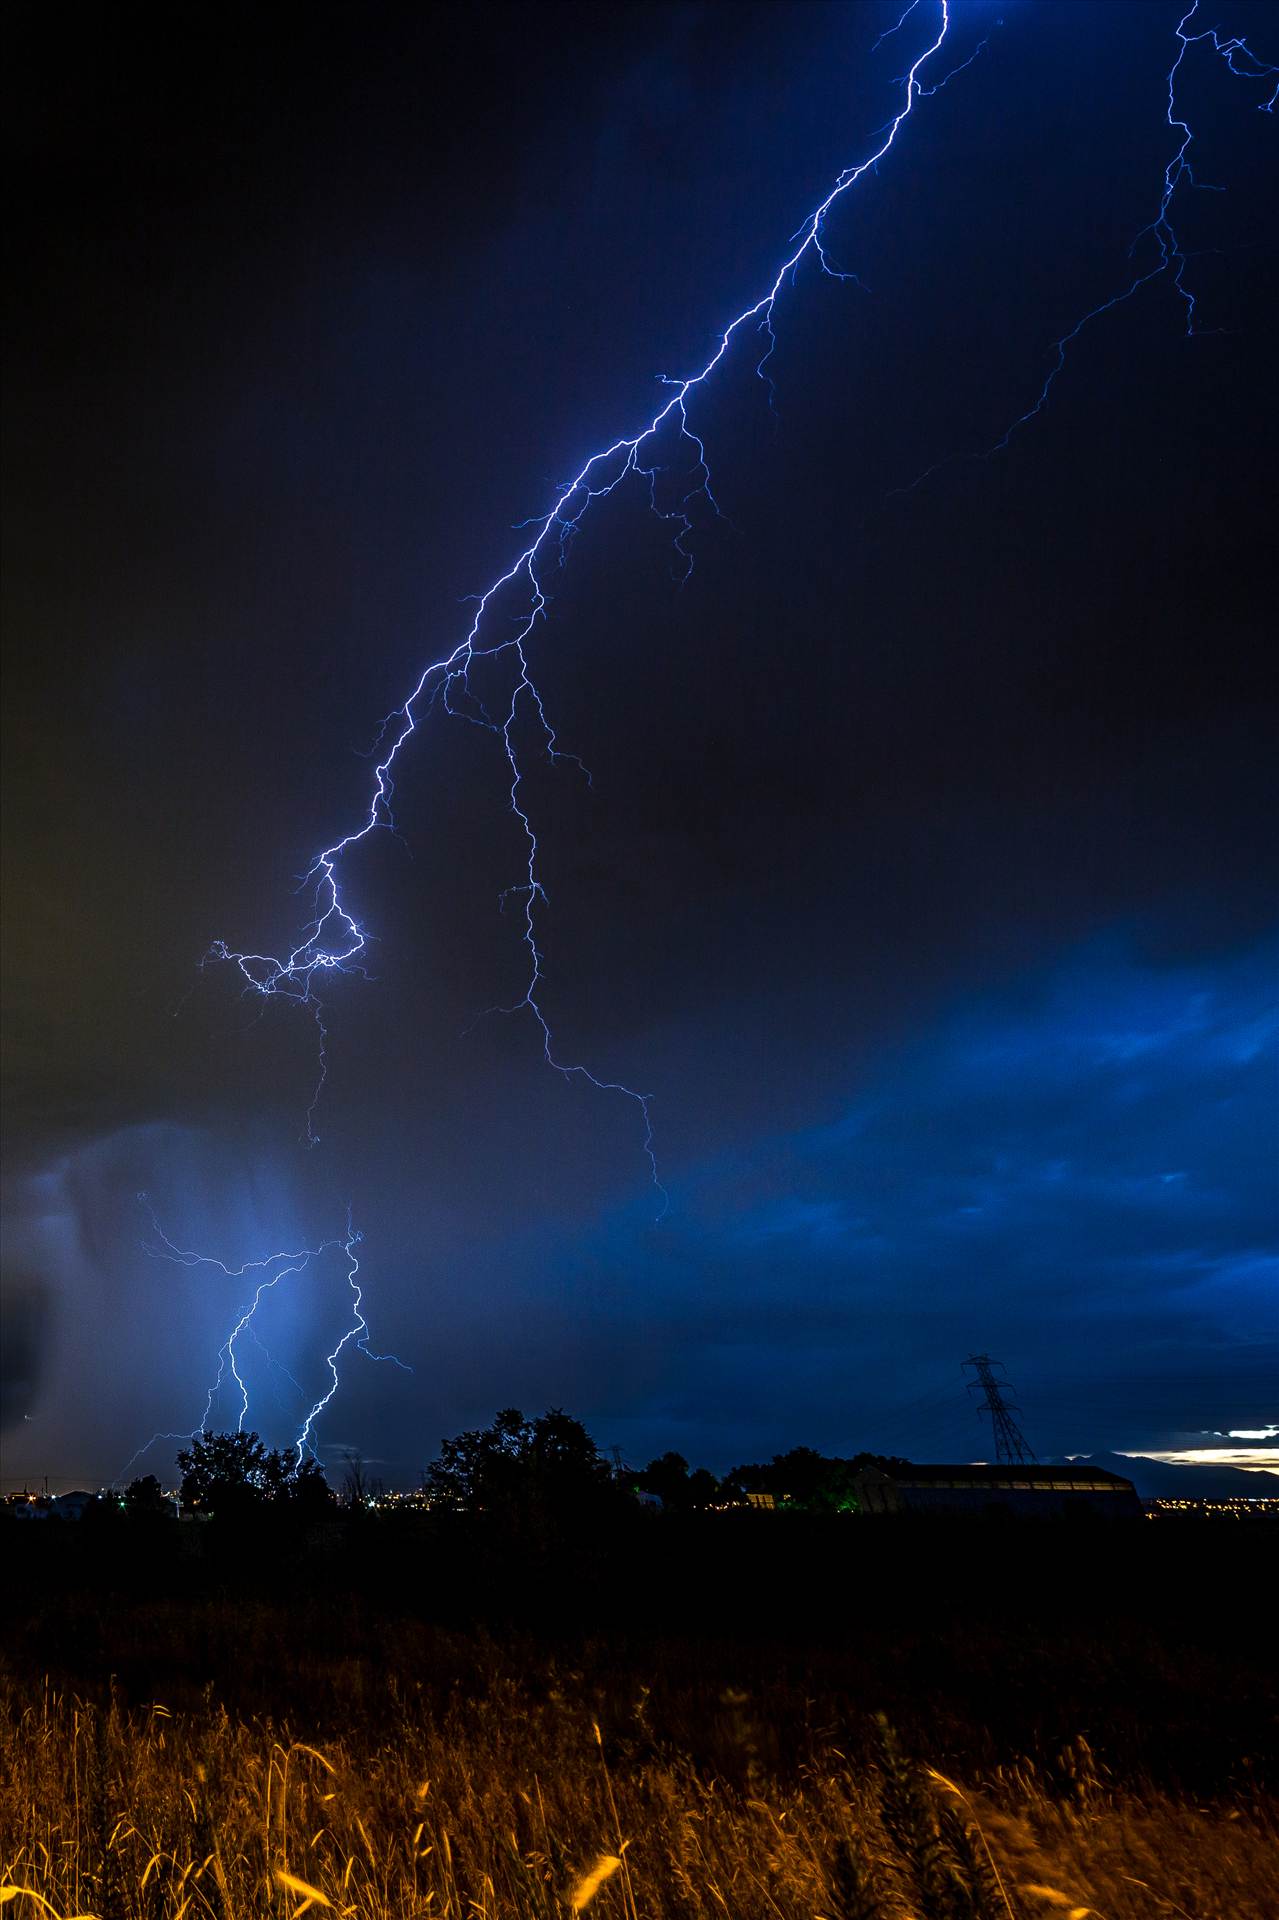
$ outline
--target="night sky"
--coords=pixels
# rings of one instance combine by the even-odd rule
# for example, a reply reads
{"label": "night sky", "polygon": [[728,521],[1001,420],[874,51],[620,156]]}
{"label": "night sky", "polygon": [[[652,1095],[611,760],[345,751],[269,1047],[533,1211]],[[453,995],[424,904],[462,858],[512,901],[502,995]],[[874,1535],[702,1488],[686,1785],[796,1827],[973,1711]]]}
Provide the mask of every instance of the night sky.
{"label": "night sky", "polygon": [[[412,1364],[411,1376],[352,1354],[319,1440],[407,1483],[447,1434],[511,1405],[562,1405],[636,1461],[669,1446],[719,1469],[795,1444],[972,1459],[984,1450],[959,1363],[982,1348],[1008,1363],[1036,1452],[1187,1447],[1277,1419],[1273,578],[1278,110],[1201,49],[1185,65],[1201,181],[1178,205],[1203,334],[1191,342],[1167,277],[1084,333],[1043,414],[993,459],[973,460],[1035,399],[1060,333],[1126,283],[1128,244],[1158,209],[1176,0],[959,0],[954,52],[981,57],[914,112],[881,169],[838,204],[826,240],[858,285],[802,269],[777,308],[776,414],[743,349],[696,405],[724,521],[701,516],[687,585],[638,485],[591,510],[530,651],[559,740],[593,771],[535,761],[525,788],[543,846],[545,1003],[564,1056],[649,1093],[669,1212],[659,1225],[635,1105],[551,1074],[529,1017],[476,1017],[521,993],[520,842],[499,742],[436,713],[398,763],[398,824],[346,867],[374,978],[327,983],[330,1071],[313,1152],[302,1144],[317,1032],[296,1007],[241,998],[229,968],[199,968],[211,941],[286,952],[308,917],[297,877],[365,808],[377,722],[469,625],[468,609],[585,455],[656,410],[656,376],[702,365],[722,325],[767,286],[793,231],[901,102],[896,79],[936,30],[931,0],[872,56],[892,5],[652,4],[190,12],[13,9],[5,78],[11,220],[6,465],[6,1474],[97,1484],[153,1432],[192,1426],[244,1285],[147,1257],[143,1189],[173,1241],[235,1264],[360,1226],[372,1344]],[[287,1442],[347,1316],[340,1261],[273,1295],[261,1338],[298,1386],[250,1349],[254,1426]],[[1222,0],[1210,19],[1279,62],[1276,10]]]}

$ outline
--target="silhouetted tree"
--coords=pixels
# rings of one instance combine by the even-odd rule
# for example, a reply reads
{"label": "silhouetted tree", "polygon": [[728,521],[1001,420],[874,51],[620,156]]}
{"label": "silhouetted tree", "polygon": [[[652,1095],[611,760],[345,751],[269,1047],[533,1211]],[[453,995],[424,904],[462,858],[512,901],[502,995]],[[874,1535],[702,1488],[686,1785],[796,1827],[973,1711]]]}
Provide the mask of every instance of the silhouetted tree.
{"label": "silhouetted tree", "polygon": [[265,1474],[265,1490],[268,1498],[290,1507],[307,1516],[320,1516],[336,1507],[336,1495],[328,1483],[321,1463],[309,1455],[303,1455],[300,1461],[294,1448],[283,1452],[275,1451],[267,1455]]}
{"label": "silhouetted tree", "polygon": [[856,1508],[855,1479],[857,1470],[868,1463],[888,1468],[907,1464],[863,1452],[849,1459],[823,1455],[809,1447],[801,1446],[775,1456],[769,1464],[744,1464],[732,1469],[723,1484],[726,1495],[740,1499],[753,1492],[769,1492],[777,1502],[812,1512],[850,1511]]}
{"label": "silhouetted tree", "polygon": [[194,1438],[190,1447],[178,1453],[177,1462],[183,1472],[182,1497],[184,1504],[201,1511],[223,1515],[248,1511],[267,1502],[293,1507],[311,1514],[328,1510],[334,1500],[319,1463],[306,1455],[299,1463],[295,1451],[267,1450],[256,1432],[214,1433],[206,1431]]}
{"label": "silhouetted tree", "polygon": [[358,1451],[349,1450],[343,1453],[344,1472],[342,1490],[342,1500],[344,1505],[353,1511],[364,1507],[369,1496],[369,1486],[363,1457]]}
{"label": "silhouetted tree", "polygon": [[696,1511],[718,1504],[721,1492],[719,1481],[711,1471],[703,1466],[690,1471],[688,1487],[690,1505]]}
{"label": "silhouetted tree", "polygon": [[179,1452],[176,1461],[183,1473],[181,1491],[184,1504],[198,1510],[222,1514],[247,1511],[265,1497],[267,1452],[257,1432],[215,1433],[207,1430],[194,1438],[190,1447]]}
{"label": "silhouetted tree", "polygon": [[440,1458],[427,1470],[426,1483],[433,1498],[459,1512],[486,1515],[514,1531],[541,1534],[606,1511],[618,1499],[611,1468],[582,1424],[557,1408],[527,1420],[520,1410],[511,1408],[500,1411],[489,1429],[468,1431],[442,1442]]}
{"label": "silhouetted tree", "polygon": [[671,1512],[687,1512],[707,1507],[715,1502],[719,1493],[719,1482],[706,1468],[699,1468],[690,1472],[687,1461],[677,1452],[670,1451],[651,1461],[635,1479],[635,1483],[645,1492],[654,1495],[661,1500],[664,1509]]}
{"label": "silhouetted tree", "polygon": [[844,1462],[826,1458],[811,1447],[798,1446],[774,1457],[770,1471],[770,1488],[779,1497],[784,1497],[796,1506],[808,1507],[824,1494],[833,1469],[842,1466]]}
{"label": "silhouetted tree", "polygon": [[337,1504],[337,1496],[328,1483],[322,1467],[318,1461],[308,1458],[300,1463],[290,1482],[288,1497],[293,1505],[301,1512],[309,1516],[320,1516],[333,1510]]}
{"label": "silhouetted tree", "polygon": [[164,1493],[155,1475],[147,1475],[131,1482],[124,1492],[125,1511],[131,1519],[154,1520],[174,1517],[172,1502]]}
{"label": "silhouetted tree", "polygon": [[287,1455],[277,1448],[264,1454],[261,1471],[260,1490],[265,1499],[273,1502],[286,1500],[290,1472],[296,1463],[296,1455],[291,1449]]}
{"label": "silhouetted tree", "polygon": [[769,1472],[772,1490],[791,1504],[812,1513],[855,1510],[856,1500],[854,1486],[856,1463],[837,1456],[824,1456],[810,1447],[800,1446],[775,1457]]}
{"label": "silhouetted tree", "polygon": [[685,1511],[688,1506],[689,1469],[686,1459],[676,1451],[669,1451],[649,1462],[636,1479],[638,1487],[661,1500],[664,1509],[671,1511]]}
{"label": "silhouetted tree", "polygon": [[742,1463],[730,1469],[721,1484],[726,1498],[731,1501],[743,1501],[748,1493],[774,1491],[771,1482],[771,1470],[768,1465],[756,1463]]}

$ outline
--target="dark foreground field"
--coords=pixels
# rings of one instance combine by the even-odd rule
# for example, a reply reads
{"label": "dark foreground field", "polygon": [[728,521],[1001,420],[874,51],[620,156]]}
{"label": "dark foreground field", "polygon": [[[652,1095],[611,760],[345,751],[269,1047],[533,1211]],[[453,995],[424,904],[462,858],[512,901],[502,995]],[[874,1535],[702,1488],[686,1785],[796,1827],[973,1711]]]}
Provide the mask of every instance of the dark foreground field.
{"label": "dark foreground field", "polygon": [[741,1916],[741,1920],[963,1920],[1098,1913],[1109,1919],[1272,1920],[1279,1907],[1279,1709],[1270,1628],[1275,1532],[1269,1525],[957,1526],[752,1514],[651,1520],[609,1539],[550,1545],[391,1518],[296,1532],[149,1527],[7,1529],[0,1678],[0,1873],[18,1912],[139,1916],[298,1914],[497,1916]]}

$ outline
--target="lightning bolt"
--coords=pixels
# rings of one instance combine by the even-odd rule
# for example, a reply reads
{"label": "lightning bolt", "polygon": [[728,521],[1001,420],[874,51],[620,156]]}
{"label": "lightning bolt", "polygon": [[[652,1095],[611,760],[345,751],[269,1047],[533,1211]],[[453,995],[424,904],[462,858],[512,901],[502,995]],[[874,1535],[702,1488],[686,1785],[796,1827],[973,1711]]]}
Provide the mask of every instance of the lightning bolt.
{"label": "lightning bolt", "polygon": [[316,1421],[328,1407],[340,1385],[338,1360],[346,1346],[353,1341],[361,1352],[371,1359],[392,1364],[410,1373],[412,1369],[394,1355],[373,1353],[367,1344],[369,1329],[362,1310],[363,1293],[359,1279],[360,1261],[355,1249],[362,1242],[362,1235],[353,1225],[348,1213],[347,1234],[343,1246],[348,1265],[348,1284],[352,1298],[352,1322],[325,1359],[332,1379],[326,1392],[314,1403],[301,1426],[294,1444],[296,1453],[295,1473],[308,1450],[317,1461],[319,1457],[312,1437]]}
{"label": "lightning bolt", "polygon": [[1155,216],[1130,243],[1129,259],[1135,263],[1144,248],[1149,258],[1137,267],[1121,290],[1089,310],[1051,344],[1049,367],[1038,394],[994,444],[978,455],[950,456],[934,464],[898,493],[910,493],[957,458],[990,458],[1008,448],[1016,434],[1043,413],[1075,343],[1096,321],[1132,300],[1142,289],[1167,276],[1183,309],[1185,338],[1195,338],[1204,331],[1197,323],[1197,299],[1186,278],[1188,259],[1173,220],[1176,203],[1183,190],[1226,191],[1196,179],[1190,157],[1195,135],[1178,98],[1178,82],[1190,48],[1202,46],[1221,58],[1232,76],[1251,81],[1275,80],[1275,87],[1257,110],[1273,115],[1279,95],[1279,67],[1262,61],[1239,35],[1226,37],[1215,27],[1189,31],[1199,14],[1200,0],[1193,0],[1174,28],[1176,51],[1166,77],[1166,120],[1175,142],[1164,172]]}
{"label": "lightning bolt", "polygon": [[[592,506],[637,480],[653,514],[671,527],[677,579],[687,580],[693,566],[692,540],[706,516],[720,516],[706,448],[689,410],[739,344],[757,341],[756,371],[772,402],[777,303],[807,260],[829,279],[856,279],[832,264],[825,231],[830,212],[889,154],[918,101],[933,97],[981,56],[990,36],[926,86],[922,77],[951,34],[951,0],[911,0],[874,46],[899,33],[924,6],[934,35],[901,78],[902,101],[863,159],[844,169],[796,231],[765,289],[723,327],[701,369],[682,378],[662,377],[665,400],[645,423],[592,452],[543,512],[520,524],[528,543],[475,599],[469,628],[454,645],[424,666],[406,699],[385,717],[376,735],[372,790],[362,819],[316,854],[298,886],[310,891],[311,917],[285,955],[241,950],[216,940],[205,959],[233,964],[247,993],[307,1006],[318,1033],[318,1074],[306,1116],[306,1140],[315,1145],[314,1119],[327,1078],[326,976],[365,973],[363,961],[371,936],[344,901],[341,879],[348,856],[381,829],[395,834],[394,792],[399,756],[434,708],[497,736],[509,773],[508,804],[525,840],[521,879],[501,896],[523,898],[524,989],[513,1002],[489,1011],[532,1016],[546,1064],[566,1080],[622,1096],[638,1109],[654,1187],[666,1209],[654,1144],[650,1095],[560,1056],[543,1002],[544,960],[538,937],[539,912],[549,903],[540,874],[538,837],[524,793],[529,739],[550,764],[567,761],[591,781],[582,760],[561,748],[530,666],[529,646],[547,614],[546,565],[563,566]],[[1175,215],[1185,192],[1212,189],[1196,178],[1191,159],[1195,136],[1179,97],[1179,83],[1192,48],[1217,56],[1237,80],[1276,83],[1258,109],[1273,116],[1279,96],[1279,68],[1260,59],[1242,37],[1199,25],[1200,0],[1192,0],[1175,25],[1165,116],[1172,140],[1154,216],[1132,241],[1132,274],[1121,289],[1085,313],[1055,341],[1040,392],[982,458],[1000,452],[1045,409],[1076,342],[1093,325],[1161,278],[1169,278],[1182,308],[1186,338],[1202,332]],[[230,1279],[253,1277],[253,1290],[220,1348],[201,1420],[191,1434],[156,1435],[127,1463],[126,1473],[157,1439],[191,1438],[206,1425],[229,1377],[239,1394],[238,1429],[246,1425],[251,1397],[239,1364],[239,1343],[250,1338],[267,1354],[254,1321],[267,1293],[338,1248],[345,1259],[352,1318],[325,1359],[331,1384],[310,1407],[294,1438],[295,1469],[316,1452],[314,1432],[339,1388],[341,1356],[352,1344],[368,1358],[406,1367],[397,1357],[371,1351],[358,1252],[363,1239],[348,1215],[346,1236],[232,1267],[169,1241],[152,1211],[155,1241],[146,1251],[186,1267],[207,1266]],[[500,660],[510,669],[500,710],[492,712],[471,683],[473,667]]]}
{"label": "lightning bolt", "polygon": [[340,1383],[336,1360],[352,1339],[367,1358],[391,1363],[410,1373],[412,1369],[394,1355],[373,1353],[367,1345],[368,1325],[362,1313],[362,1290],[358,1282],[359,1261],[354,1250],[363,1238],[348,1214],[346,1236],[326,1239],[314,1247],[273,1253],[234,1267],[208,1255],[176,1245],[165,1232],[145,1192],[137,1197],[149,1216],[155,1239],[141,1243],[149,1257],[166,1260],[187,1268],[206,1267],[232,1280],[258,1275],[248,1302],[239,1309],[233,1328],[218,1349],[216,1373],[208,1389],[204,1409],[193,1428],[185,1432],[157,1433],[133,1454],[117,1478],[121,1481],[158,1440],[191,1440],[210,1428],[214,1408],[230,1375],[240,1399],[235,1430],[243,1431],[249,1414],[250,1398],[247,1382],[239,1370],[237,1344],[246,1337],[253,1340],[271,1364],[304,1397],[298,1382],[268,1354],[254,1321],[264,1299],[282,1280],[302,1272],[329,1252],[340,1249],[348,1261],[348,1283],[353,1294],[354,1321],[325,1360],[333,1380],[324,1397],[312,1406],[294,1440],[295,1473],[306,1452],[319,1459],[312,1437],[314,1423],[332,1399]]}
{"label": "lightning bolt", "polygon": [[[339,876],[348,855],[379,829],[395,832],[393,803],[396,761],[427,715],[436,707],[498,735],[510,772],[509,804],[526,842],[523,878],[509,893],[522,896],[527,973],[522,994],[499,1012],[530,1014],[540,1036],[544,1062],[565,1079],[623,1096],[639,1110],[654,1186],[666,1210],[654,1146],[650,1096],[559,1056],[543,1001],[544,971],[537,930],[538,910],[548,902],[540,876],[538,838],[523,793],[522,736],[530,732],[549,761],[566,760],[531,672],[527,646],[548,608],[542,569],[549,558],[562,563],[590,508],[635,478],[645,486],[651,510],[673,526],[678,573],[686,579],[693,563],[689,542],[703,513],[718,514],[704,442],[690,420],[689,408],[741,339],[762,335],[763,351],[756,370],[772,392],[766,366],[776,344],[774,319],[777,302],[807,258],[831,278],[848,278],[829,265],[823,235],[830,211],[886,157],[925,89],[919,75],[943,46],[951,26],[950,0],[937,0],[934,35],[902,78],[902,102],[866,157],[841,172],[824,198],[809,212],[763,293],[726,324],[701,370],[683,378],[662,378],[669,396],[646,423],[591,453],[544,514],[522,524],[532,535],[514,561],[477,597],[470,627],[457,644],[424,667],[410,694],[381,724],[370,802],[362,821],[316,854],[299,887],[311,891],[313,913],[296,945],[284,956],[239,950],[219,939],[205,957],[237,967],[248,993],[289,998],[309,1006],[320,1028],[320,1071],[306,1122],[306,1139],[315,1144],[314,1116],[326,1079],[326,1036],[320,987],[330,975],[360,971],[370,936],[344,902]],[[505,713],[490,714],[470,685],[475,663],[500,659],[511,666],[511,689]],[[679,473],[673,505],[663,505],[671,473]],[[913,0],[893,30],[898,31],[921,2]]]}

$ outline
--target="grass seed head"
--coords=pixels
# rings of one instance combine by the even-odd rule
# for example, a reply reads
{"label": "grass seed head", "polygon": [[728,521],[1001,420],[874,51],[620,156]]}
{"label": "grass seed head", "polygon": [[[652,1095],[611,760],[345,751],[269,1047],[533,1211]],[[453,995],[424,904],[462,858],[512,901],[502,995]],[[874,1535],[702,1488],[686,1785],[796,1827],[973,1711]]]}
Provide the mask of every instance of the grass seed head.
{"label": "grass seed head", "polygon": [[589,1904],[601,1887],[620,1867],[622,1863],[619,1856],[602,1853],[597,1858],[591,1869],[577,1881],[569,1897],[569,1909],[572,1914],[581,1913]]}

